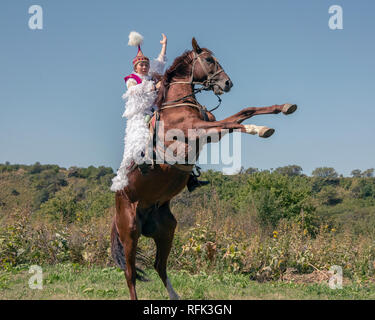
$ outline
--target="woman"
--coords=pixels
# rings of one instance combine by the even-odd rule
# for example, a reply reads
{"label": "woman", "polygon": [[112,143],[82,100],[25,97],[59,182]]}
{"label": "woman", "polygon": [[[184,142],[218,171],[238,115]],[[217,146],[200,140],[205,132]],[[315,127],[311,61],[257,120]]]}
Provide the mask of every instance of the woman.
{"label": "woman", "polygon": [[143,41],[143,36],[133,30],[129,35],[129,45],[138,47],[138,52],[136,56],[133,60],[133,66],[134,72],[128,76],[124,78],[127,88],[127,92],[122,96],[125,101],[125,110],[123,117],[127,117],[127,123],[124,141],[125,144],[123,158],[116,177],[112,181],[111,191],[117,191],[122,190],[128,183],[127,175],[133,161],[137,163],[142,163],[146,160],[144,152],[148,141],[149,131],[144,117],[151,116],[154,108],[154,104],[157,94],[154,80],[155,74],[163,74],[166,59],[165,55],[166,51],[167,40],[166,36],[162,33],[163,39],[159,42],[163,45],[158,58],[154,60],[150,65],[150,59],[143,54],[140,46]]}
{"label": "woman", "polygon": [[[133,60],[133,73],[124,78],[127,88],[127,92],[122,96],[126,102],[123,117],[127,117],[127,123],[124,141],[125,144],[123,158],[116,177],[112,181],[111,191],[117,191],[122,190],[128,183],[127,174],[131,171],[131,166],[133,161],[138,164],[145,164],[150,161],[145,154],[145,150],[149,137],[149,130],[147,124],[148,121],[156,109],[154,103],[157,96],[157,90],[155,80],[163,74],[166,61],[167,38],[163,33],[161,42],[162,48],[158,58],[150,62],[149,58],[143,55],[140,45],[143,43],[143,36],[133,30],[129,35],[129,45],[138,47],[138,52],[136,56]],[[189,180],[188,185],[189,191],[192,191],[198,186],[205,184],[205,182],[200,182],[192,175]]]}

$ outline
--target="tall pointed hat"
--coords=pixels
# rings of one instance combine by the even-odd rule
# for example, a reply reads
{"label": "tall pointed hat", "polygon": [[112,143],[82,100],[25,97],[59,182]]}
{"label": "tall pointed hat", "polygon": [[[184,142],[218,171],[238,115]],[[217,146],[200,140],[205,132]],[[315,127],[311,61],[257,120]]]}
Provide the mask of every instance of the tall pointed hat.
{"label": "tall pointed hat", "polygon": [[128,45],[131,46],[137,46],[138,48],[138,52],[136,56],[133,60],[133,66],[135,67],[137,63],[144,61],[149,62],[149,58],[144,55],[142,51],[140,46],[142,45],[143,41],[143,36],[137,32],[136,31],[132,31],[129,35],[129,40]]}

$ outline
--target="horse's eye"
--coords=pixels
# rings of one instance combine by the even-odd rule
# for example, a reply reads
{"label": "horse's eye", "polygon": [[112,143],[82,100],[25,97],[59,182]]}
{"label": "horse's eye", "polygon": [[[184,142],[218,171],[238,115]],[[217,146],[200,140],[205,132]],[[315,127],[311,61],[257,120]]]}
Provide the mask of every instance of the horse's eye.
{"label": "horse's eye", "polygon": [[207,57],[209,58],[205,58],[206,61],[211,64],[212,63],[214,63],[214,59],[211,57]]}

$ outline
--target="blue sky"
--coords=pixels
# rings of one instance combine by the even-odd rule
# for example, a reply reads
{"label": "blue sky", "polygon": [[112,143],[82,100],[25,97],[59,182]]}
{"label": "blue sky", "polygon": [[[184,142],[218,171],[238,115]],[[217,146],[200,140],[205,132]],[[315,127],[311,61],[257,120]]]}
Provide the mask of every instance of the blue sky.
{"label": "blue sky", "polygon": [[[242,166],[266,169],[292,164],[300,165],[306,174],[321,166],[332,166],[340,173],[348,176],[353,169],[375,168],[374,127],[375,58],[375,2],[370,0],[353,1],[327,0],[200,1],[194,0],[187,1],[163,0],[159,1],[35,0],[3,0],[0,10],[0,162],[31,164],[36,162],[56,164],[66,167],[74,166],[105,165],[117,169],[122,159],[125,120],[121,117],[124,107],[121,97],[125,89],[123,77],[131,72],[135,48],[127,46],[129,31],[136,30],[144,35],[143,53],[155,58],[160,50],[161,32],[168,36],[168,65],[185,50],[191,48],[191,39],[194,35],[202,46],[212,50],[234,83],[232,91],[222,96],[222,105],[215,113],[216,119],[222,119],[248,106],[265,106],[290,102],[299,104],[299,110],[291,116],[273,115],[258,116],[244,122],[276,128],[276,132],[269,140],[242,134]],[[331,30],[328,26],[329,15],[328,10],[331,5],[340,5],[343,9],[343,30]],[[43,8],[43,30],[29,30],[29,7],[36,4]],[[205,93],[197,99],[209,107],[217,105],[213,93]]]}

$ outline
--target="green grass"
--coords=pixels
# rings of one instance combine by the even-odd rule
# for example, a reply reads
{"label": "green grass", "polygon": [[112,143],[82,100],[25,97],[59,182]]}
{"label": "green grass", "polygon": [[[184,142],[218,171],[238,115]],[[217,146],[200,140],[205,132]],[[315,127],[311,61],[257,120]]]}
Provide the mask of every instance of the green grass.
{"label": "green grass", "polygon": [[[205,274],[191,275],[186,272],[169,271],[169,276],[175,289],[183,299],[209,300],[214,299],[335,299],[375,299],[375,285],[346,285],[340,290],[331,290],[327,284],[299,284],[280,282],[272,282],[260,283],[250,280],[246,275],[224,274]],[[115,268],[84,267],[73,264],[61,264],[43,267],[43,290],[30,289],[28,283],[31,276],[26,265],[7,271],[0,271],[0,299],[35,299],[39,300],[84,299],[128,299],[129,295],[123,272]],[[168,295],[161,281],[154,270],[148,270],[149,282],[137,282],[138,298],[143,299],[168,299]]]}

